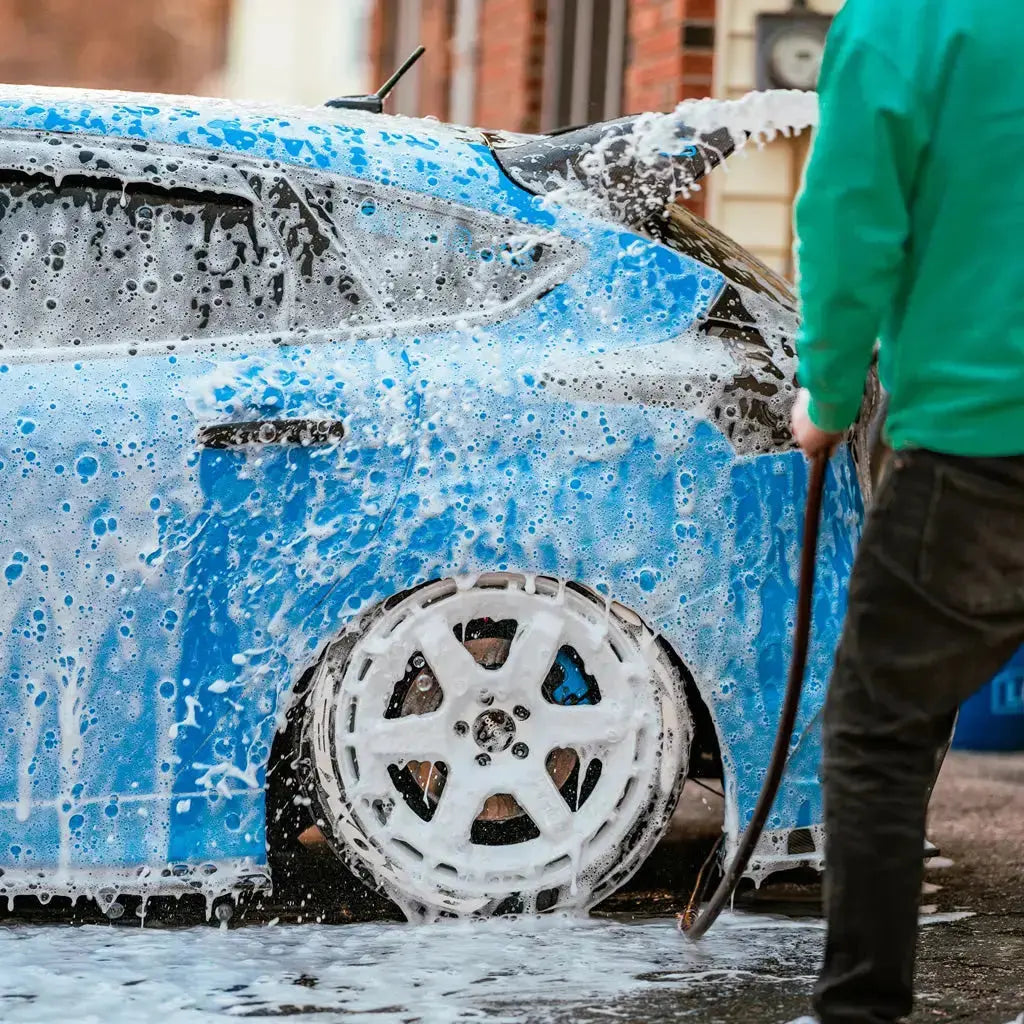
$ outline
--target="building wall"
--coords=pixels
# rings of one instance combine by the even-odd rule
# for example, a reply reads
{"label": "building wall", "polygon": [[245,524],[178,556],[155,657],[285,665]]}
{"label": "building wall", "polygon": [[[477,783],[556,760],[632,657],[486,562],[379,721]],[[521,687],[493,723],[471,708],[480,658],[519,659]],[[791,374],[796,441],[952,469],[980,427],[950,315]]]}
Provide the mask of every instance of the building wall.
{"label": "building wall", "polygon": [[542,99],[545,29],[545,0],[481,0],[479,16],[479,36],[477,56],[477,84],[474,122],[486,127],[526,132],[538,131]]}
{"label": "building wall", "polygon": [[[779,139],[759,151],[753,147],[731,158],[724,172],[718,172],[709,179],[707,216],[712,222],[785,276],[793,277],[792,205],[798,190],[810,143],[805,133],[794,139]],[[758,13],[789,10],[791,0],[717,0],[714,96],[737,99],[755,87],[755,18]],[[812,0],[810,7],[818,12],[835,14],[844,0]]]}
{"label": "building wall", "polygon": [[5,82],[179,93],[218,92],[225,53],[229,0],[13,0],[0,0],[0,80]]}
{"label": "building wall", "polygon": [[699,34],[694,29],[707,28],[713,35],[717,0],[631,0],[629,7],[629,45],[624,86],[625,92],[624,106],[627,111],[670,110],[682,99],[708,96],[712,89],[713,40],[693,38]]}
{"label": "building wall", "polygon": [[[452,117],[453,75],[458,61],[471,60],[471,100],[461,113],[471,115],[460,120],[515,131],[534,131],[539,118],[544,50],[545,0],[374,0],[370,47],[374,81],[385,81],[415,45],[409,30],[413,26],[416,37],[428,50],[415,69],[415,80],[401,85],[386,108],[397,113],[448,120]],[[456,36],[459,16],[472,18],[474,43],[470,54],[459,54]]]}
{"label": "building wall", "polygon": [[[423,0],[420,29],[420,41],[426,48],[429,59],[420,61],[419,102],[422,113],[434,115],[444,122],[450,120],[450,82],[453,54],[452,38],[455,12],[455,0]],[[404,59],[407,54],[398,54],[398,61]]]}
{"label": "building wall", "polygon": [[[476,87],[472,121],[480,126],[518,131],[540,131],[547,16],[551,0],[472,0],[477,27],[474,62]],[[716,0],[627,0],[627,50],[623,83],[623,109],[628,112],[671,109],[683,98],[708,95],[712,85],[713,46],[706,39],[687,44],[687,27],[714,29]],[[455,58],[453,43],[459,0],[411,0],[419,12],[419,37],[429,50],[421,65],[417,114],[446,117],[450,94],[450,80]],[[370,48],[376,78],[384,78],[403,55],[394,52],[401,7],[410,0],[375,0]],[[413,111],[397,106],[403,114]]]}
{"label": "building wall", "polygon": [[330,98],[366,90],[368,69],[365,34],[370,5],[364,0],[294,0],[290,4],[277,0],[230,0],[230,24],[228,33],[227,64],[223,84],[223,92],[231,97],[318,106]]}

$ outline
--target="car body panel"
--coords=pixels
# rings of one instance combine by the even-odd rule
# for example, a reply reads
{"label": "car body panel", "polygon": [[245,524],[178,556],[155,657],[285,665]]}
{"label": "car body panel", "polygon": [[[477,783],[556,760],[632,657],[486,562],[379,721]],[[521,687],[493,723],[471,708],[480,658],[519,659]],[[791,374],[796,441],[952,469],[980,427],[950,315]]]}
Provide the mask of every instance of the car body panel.
{"label": "car body panel", "polygon": [[[531,197],[503,176],[481,136],[427,122],[323,111],[281,114],[213,101],[8,89],[0,93],[0,140],[40,132],[78,153],[129,144],[162,160],[198,158],[212,175],[275,165],[283,173],[347,177],[520,222],[524,236],[551,231],[568,240],[561,281],[474,321],[436,315],[325,333],[249,339],[220,351],[199,345],[26,353],[0,350],[0,587],[3,757],[0,784],[0,892],[170,891],[177,886],[215,893],[266,880],[264,773],[295,682],[355,614],[428,579],[500,570],[573,579],[631,608],[662,633],[690,671],[716,725],[727,777],[730,838],[752,813],[784,687],[805,466],[800,453],[757,436],[741,445],[722,426],[723,382],[738,380],[736,352],[697,329],[724,285],[721,272],[619,227]],[[815,603],[815,634],[795,750],[768,827],[781,830],[819,823],[819,713],[862,513],[852,456],[844,446],[829,473]],[[335,446],[208,447],[198,443],[203,427],[280,417],[343,422],[345,438]],[[665,367],[661,378],[636,388],[639,365]]]}

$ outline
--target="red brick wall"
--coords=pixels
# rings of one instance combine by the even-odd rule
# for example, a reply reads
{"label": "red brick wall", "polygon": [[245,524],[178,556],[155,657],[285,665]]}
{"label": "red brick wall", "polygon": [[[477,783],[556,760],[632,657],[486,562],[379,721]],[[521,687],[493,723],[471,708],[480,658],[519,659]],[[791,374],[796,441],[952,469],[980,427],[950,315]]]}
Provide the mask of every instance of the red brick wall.
{"label": "red brick wall", "polygon": [[670,109],[682,99],[709,96],[712,90],[713,55],[710,49],[688,49],[684,44],[684,28],[688,22],[714,23],[716,0],[631,0],[624,105],[630,111]]}
{"label": "red brick wall", "polygon": [[449,92],[452,54],[451,41],[454,28],[454,0],[423,0],[422,5],[420,40],[427,50],[419,65],[420,84],[419,95],[419,114],[432,115],[445,122],[449,116]]}
{"label": "red brick wall", "polygon": [[[542,88],[546,0],[482,0],[480,6],[476,122],[483,126],[528,131],[538,130]],[[710,49],[687,49],[684,45],[684,28],[688,22],[714,23],[716,0],[629,0],[627,55],[623,96],[625,111],[668,110],[682,99],[711,94],[713,56]],[[444,119],[448,112],[448,92],[451,69],[451,38],[454,26],[454,0],[422,0],[421,39],[429,50],[420,65],[420,111]],[[370,42],[376,80],[382,81],[392,72],[397,57],[389,47],[397,0],[376,0]]]}
{"label": "red brick wall", "polygon": [[224,62],[230,0],[0,0],[0,81],[6,82],[167,92],[191,92],[213,89]]}
{"label": "red brick wall", "polygon": [[683,60],[681,35],[687,0],[631,0],[629,7],[627,58],[624,88],[624,109],[628,112],[671,109],[681,97]]}
{"label": "red brick wall", "polygon": [[374,0],[369,21],[368,43],[370,70],[369,89],[378,89],[392,72],[384,70],[385,66],[390,66],[392,62],[391,48],[389,44],[389,35],[391,28],[389,19],[392,15],[392,5],[383,0]]}
{"label": "red brick wall", "polygon": [[[683,70],[681,98],[702,98],[713,94],[713,50],[709,48],[695,49],[688,48],[684,39],[683,48]],[[713,28],[716,15],[716,0],[686,0],[684,26],[688,23],[706,23]]]}
{"label": "red brick wall", "polygon": [[[449,115],[449,99],[455,7],[455,0],[421,0],[419,42],[427,48],[416,67],[419,82],[418,103],[418,115],[423,116],[430,115],[446,121]],[[375,0],[370,23],[368,46],[372,71],[372,88],[377,88],[391,76],[408,53],[395,50],[395,22],[398,12],[398,0]]]}
{"label": "red brick wall", "polygon": [[539,126],[544,55],[545,0],[483,0],[480,6],[479,40],[477,70],[477,97],[474,121],[481,126],[526,132],[537,131]]}

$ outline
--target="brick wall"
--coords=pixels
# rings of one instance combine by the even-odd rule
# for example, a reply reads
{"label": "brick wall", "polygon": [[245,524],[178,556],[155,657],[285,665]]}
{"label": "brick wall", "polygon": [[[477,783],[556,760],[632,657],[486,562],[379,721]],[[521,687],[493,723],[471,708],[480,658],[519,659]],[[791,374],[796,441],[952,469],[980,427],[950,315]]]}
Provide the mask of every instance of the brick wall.
{"label": "brick wall", "polygon": [[0,81],[8,82],[166,92],[215,91],[225,58],[226,34],[230,0],[0,0]]}
{"label": "brick wall", "polygon": [[717,9],[716,0],[686,0],[684,13],[682,43],[683,69],[680,98],[701,98],[713,95],[714,77],[715,30]]}
{"label": "brick wall", "polygon": [[[716,0],[629,0],[627,53],[623,89],[625,111],[668,110],[682,99],[712,94],[713,46]],[[526,131],[538,130],[543,81],[545,29],[547,0],[481,0],[480,9],[475,121],[481,125]],[[448,110],[448,85],[451,67],[451,36],[454,25],[455,0],[422,0],[421,37],[429,52],[421,63],[420,112],[445,118]],[[397,56],[391,45],[397,0],[376,0],[370,42],[376,78],[383,80],[393,69]]]}
{"label": "brick wall", "polygon": [[[456,0],[420,0],[420,16],[418,42],[425,46],[427,52],[419,61],[414,72],[418,82],[416,109],[418,116],[432,116],[448,121],[452,52]],[[399,51],[396,41],[400,3],[396,0],[376,0],[372,9],[368,42],[372,75],[371,88],[376,89],[390,77],[409,53]],[[396,103],[393,98],[389,109],[396,110]]]}
{"label": "brick wall", "polygon": [[378,89],[394,69],[393,30],[391,20],[394,16],[394,4],[385,0],[375,0],[371,10],[367,43],[370,56],[370,69],[371,79],[368,85],[368,90]]}
{"label": "brick wall", "polygon": [[686,0],[632,0],[629,6],[626,69],[624,87],[624,108],[628,111],[661,110],[669,109],[677,103],[681,95],[683,62],[682,57],[681,36]]}
{"label": "brick wall", "polygon": [[482,125],[526,132],[539,130],[544,55],[545,0],[483,0],[480,8],[476,121]]}
{"label": "brick wall", "polygon": [[[474,121],[483,126],[520,131],[536,131],[539,127],[544,51],[545,0],[480,0]],[[421,0],[420,40],[428,51],[420,63],[419,113],[447,120],[453,59],[452,37],[455,25],[455,0]],[[405,54],[394,53],[396,0],[376,0],[371,23],[370,44],[375,80],[385,80]]]}
{"label": "brick wall", "polygon": [[716,0],[631,0],[629,26],[624,105],[630,111],[670,109],[682,99],[707,97],[712,91],[713,57],[713,39]]}

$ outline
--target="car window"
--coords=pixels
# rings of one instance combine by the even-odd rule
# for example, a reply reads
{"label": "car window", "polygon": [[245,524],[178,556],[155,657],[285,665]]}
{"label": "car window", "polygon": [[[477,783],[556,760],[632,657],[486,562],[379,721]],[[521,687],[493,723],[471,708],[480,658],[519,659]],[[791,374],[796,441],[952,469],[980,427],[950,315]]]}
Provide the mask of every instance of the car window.
{"label": "car window", "polygon": [[336,212],[335,188],[301,172],[289,173],[282,169],[281,173],[265,175],[244,171],[244,176],[255,195],[263,200],[270,222],[283,245],[292,271],[293,294],[289,312],[289,329],[298,331],[336,328],[343,325],[375,324],[385,319],[380,301],[376,301],[358,265],[351,258],[352,242],[343,236]]}
{"label": "car window", "polygon": [[379,295],[386,318],[393,323],[421,323],[474,322],[507,313],[510,307],[527,303],[569,277],[579,264],[575,245],[560,235],[484,211],[472,210],[426,196],[405,194],[389,189],[375,189],[371,192],[356,192],[341,199],[345,227],[369,279]]}
{"label": "car window", "polygon": [[345,325],[354,328],[430,330],[451,323],[471,323],[496,318],[528,303],[568,277],[581,265],[581,254],[575,243],[553,232],[434,197],[353,179],[311,174],[299,168],[281,167],[278,174],[245,173],[252,190],[266,202],[269,216],[297,273],[293,328],[314,330]]}
{"label": "car window", "polygon": [[86,175],[54,175],[7,170],[0,173],[0,345],[11,349],[89,346],[119,342],[176,342],[195,338],[276,332],[285,327],[284,304],[285,277],[279,253],[275,255],[258,237],[254,205],[244,197]]}
{"label": "car window", "polygon": [[437,329],[503,318],[568,278],[583,263],[582,247],[556,233],[434,197],[275,162],[259,162],[179,147],[54,135],[12,132],[0,141],[0,350],[74,350],[78,348],[207,342],[232,351],[248,339],[326,333],[335,337]]}

